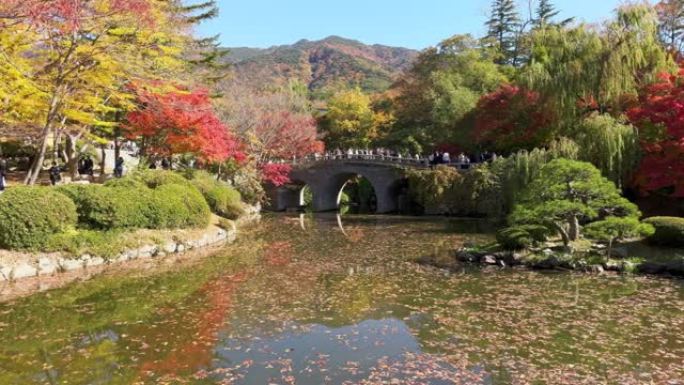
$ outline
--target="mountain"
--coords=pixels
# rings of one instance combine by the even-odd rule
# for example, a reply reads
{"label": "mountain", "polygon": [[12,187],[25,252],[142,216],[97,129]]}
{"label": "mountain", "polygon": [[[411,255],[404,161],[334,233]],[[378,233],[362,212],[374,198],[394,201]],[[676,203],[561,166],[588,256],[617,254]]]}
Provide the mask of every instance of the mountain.
{"label": "mountain", "polygon": [[230,53],[226,59],[234,64],[235,76],[256,87],[263,87],[284,84],[291,79],[297,79],[306,84],[314,95],[320,97],[342,85],[360,86],[366,92],[381,92],[386,90],[399,73],[409,67],[418,54],[415,50],[404,48],[379,45],[367,45],[357,41],[334,36],[330,36],[322,40],[316,41],[301,40],[295,44],[270,47],[265,49],[243,47],[229,48]]}

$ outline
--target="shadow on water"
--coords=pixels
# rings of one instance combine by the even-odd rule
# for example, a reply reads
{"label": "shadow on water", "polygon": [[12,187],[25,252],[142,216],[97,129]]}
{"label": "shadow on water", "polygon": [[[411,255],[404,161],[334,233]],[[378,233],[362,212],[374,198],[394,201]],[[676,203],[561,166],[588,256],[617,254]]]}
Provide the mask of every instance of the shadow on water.
{"label": "shadow on water", "polygon": [[411,263],[417,257],[452,249],[466,242],[492,240],[487,224],[453,219],[302,214],[265,216],[261,227],[243,232],[240,242],[206,259],[156,272],[142,272],[125,276],[107,276],[0,305],[0,384],[320,384],[497,384],[528,383],[532,378],[544,384],[611,384],[674,383],[684,377],[684,287],[680,281],[640,277],[605,277],[568,274],[542,274],[530,271],[466,269],[452,273]]}

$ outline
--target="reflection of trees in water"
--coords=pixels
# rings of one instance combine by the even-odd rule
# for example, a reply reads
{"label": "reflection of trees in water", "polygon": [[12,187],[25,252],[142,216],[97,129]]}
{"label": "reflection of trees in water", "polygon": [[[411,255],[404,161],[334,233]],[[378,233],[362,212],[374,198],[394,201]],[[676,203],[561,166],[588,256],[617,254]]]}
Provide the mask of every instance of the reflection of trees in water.
{"label": "reflection of trees in water", "polygon": [[357,176],[352,178],[344,185],[340,201],[340,212],[354,214],[364,214],[375,213],[377,208],[377,199],[372,185],[369,180],[362,176]]}
{"label": "reflection of trees in water", "polygon": [[[377,199],[372,185],[369,180],[362,176],[358,175],[351,178],[347,181],[340,192],[339,201],[339,211],[344,214],[366,214],[375,213],[377,208]],[[313,199],[313,194],[311,188],[306,184],[300,192],[302,203],[306,211],[311,211]]]}
{"label": "reflection of trees in water", "polygon": [[[125,271],[120,275],[102,276],[90,281],[35,295],[7,304],[0,304],[0,379],[0,384],[59,383],[78,384],[103,383],[133,383],[143,362],[159,360],[195,338],[208,341],[213,329],[221,323],[219,318],[228,314],[226,298],[230,302],[230,280],[222,282],[216,277],[229,276],[254,263],[261,246],[259,241],[235,246],[230,258],[213,258],[186,263],[170,271],[164,268],[154,271]],[[178,362],[187,361],[179,357]]]}
{"label": "reflection of trees in water", "polygon": [[[433,244],[455,245],[482,235],[450,232],[447,222],[372,216],[306,216],[306,230],[301,230],[299,217],[266,219],[252,240],[245,238],[222,254],[184,270],[139,278],[101,279],[0,306],[0,384],[58,383],[155,383],[147,374],[150,370],[167,379],[176,376],[188,383],[196,369],[211,365],[223,337],[251,340],[256,336],[289,334],[288,325],[321,324],[331,328],[357,324],[366,319],[396,319],[406,324],[424,352],[449,354],[449,362],[465,366],[482,365],[499,377],[493,383],[524,382],[519,375],[538,378],[545,383],[558,383],[557,372],[571,373],[574,383],[591,383],[593,373],[604,373],[618,383],[643,383],[633,368],[638,367],[658,384],[683,377],[684,340],[678,331],[683,322],[683,291],[676,281],[624,277],[620,279],[493,269],[458,275],[405,262],[430,250]],[[353,239],[337,229],[341,220],[347,233],[358,228],[364,236]],[[477,229],[477,224],[464,222],[468,229]]]}
{"label": "reflection of trees in water", "polygon": [[188,303],[179,307],[189,306],[180,313],[177,304],[172,308],[159,310],[157,317],[163,317],[164,321],[142,326],[139,330],[132,331],[132,335],[138,343],[136,349],[145,359],[139,364],[140,372],[143,377],[151,374],[155,377],[164,377],[172,379],[180,375],[189,374],[200,369],[210,367],[212,363],[214,349],[219,337],[219,332],[225,325],[233,304],[233,298],[236,287],[247,279],[246,273],[239,273],[235,275],[224,276],[208,282],[200,288],[196,298],[194,295]]}

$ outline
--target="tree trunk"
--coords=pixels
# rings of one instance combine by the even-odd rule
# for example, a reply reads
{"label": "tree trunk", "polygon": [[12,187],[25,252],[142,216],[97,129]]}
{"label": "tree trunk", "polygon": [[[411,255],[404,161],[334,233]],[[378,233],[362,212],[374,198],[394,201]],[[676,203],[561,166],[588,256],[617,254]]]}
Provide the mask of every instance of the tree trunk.
{"label": "tree trunk", "polygon": [[612,247],[614,240],[612,237],[609,241],[607,251],[607,258],[611,258],[612,256]]}
{"label": "tree trunk", "polygon": [[101,145],[101,152],[100,173],[100,178],[103,183],[106,179],[106,174],[105,170],[106,164],[106,145]]}
{"label": "tree trunk", "polygon": [[49,109],[47,115],[45,124],[42,131],[41,139],[42,141],[38,155],[34,160],[24,181],[25,184],[34,185],[40,173],[47,149],[49,137],[53,127],[53,122],[55,118],[59,102],[58,91],[55,91],[52,96]]}
{"label": "tree trunk", "polygon": [[569,234],[568,234],[571,241],[575,241],[579,239],[580,231],[579,219],[576,215],[572,215],[569,219]]}
{"label": "tree trunk", "polygon": [[114,138],[114,157],[115,161],[120,157],[121,149],[121,144],[117,135]]}
{"label": "tree trunk", "polygon": [[72,180],[76,180],[78,177],[78,160],[79,154],[77,150],[77,145],[78,135],[71,135],[67,134],[67,144],[66,148],[67,160],[67,165],[68,171],[71,176]]}
{"label": "tree trunk", "polygon": [[60,129],[57,129],[53,138],[53,160],[56,161],[60,156],[60,152],[61,142],[63,134],[64,128],[60,126]]}
{"label": "tree trunk", "polygon": [[568,246],[570,242],[570,238],[567,231],[566,230],[562,225],[554,222],[554,226],[558,232],[561,236],[562,239],[565,246]]}
{"label": "tree trunk", "polygon": [[27,175],[24,182],[29,185],[34,185],[41,171],[48,145],[48,139],[51,129],[50,125],[46,125],[44,132],[40,149],[37,157],[35,157]]}

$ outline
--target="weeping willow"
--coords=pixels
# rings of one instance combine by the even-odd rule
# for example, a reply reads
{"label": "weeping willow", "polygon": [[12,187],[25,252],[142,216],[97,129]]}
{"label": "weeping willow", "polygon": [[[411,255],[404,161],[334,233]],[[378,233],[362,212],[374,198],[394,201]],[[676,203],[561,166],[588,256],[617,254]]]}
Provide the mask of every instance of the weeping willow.
{"label": "weeping willow", "polygon": [[536,148],[530,151],[523,150],[504,158],[500,158],[491,165],[492,170],[498,177],[501,193],[504,198],[506,210],[507,212],[518,198],[521,192],[527,187],[529,183],[539,175],[542,168],[550,161],[557,158],[578,159],[579,149],[575,142],[566,138],[561,138],[551,142],[547,148]]}
{"label": "weeping willow", "polygon": [[620,111],[622,98],[626,95],[635,94],[642,85],[651,81],[662,71],[676,71],[676,66],[659,43],[657,16],[653,8],[645,4],[625,5],[618,9],[616,19],[600,30],[592,29],[582,25],[574,28],[552,28],[534,33],[531,38],[532,44],[530,63],[521,73],[519,81],[528,88],[539,92],[544,100],[558,112],[560,128],[571,126],[586,109],[597,109],[601,111]]}
{"label": "weeping willow", "polygon": [[583,121],[579,126],[574,138],[579,146],[579,160],[590,162],[600,169],[603,175],[613,181],[618,187],[623,188],[625,183],[637,165],[640,153],[637,133],[633,126],[625,124],[608,115],[594,114]]}

